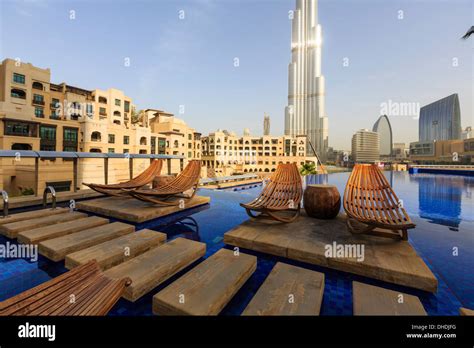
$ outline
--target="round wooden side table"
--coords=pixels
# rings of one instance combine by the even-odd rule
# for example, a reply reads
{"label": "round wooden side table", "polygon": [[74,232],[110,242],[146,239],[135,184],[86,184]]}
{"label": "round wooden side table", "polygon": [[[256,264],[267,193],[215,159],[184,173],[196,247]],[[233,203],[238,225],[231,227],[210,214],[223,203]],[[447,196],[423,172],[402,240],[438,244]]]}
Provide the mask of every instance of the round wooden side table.
{"label": "round wooden side table", "polygon": [[304,208],[308,216],[320,219],[332,219],[336,217],[340,210],[341,202],[341,198],[336,186],[330,185],[315,184],[313,185],[308,185],[304,192]]}

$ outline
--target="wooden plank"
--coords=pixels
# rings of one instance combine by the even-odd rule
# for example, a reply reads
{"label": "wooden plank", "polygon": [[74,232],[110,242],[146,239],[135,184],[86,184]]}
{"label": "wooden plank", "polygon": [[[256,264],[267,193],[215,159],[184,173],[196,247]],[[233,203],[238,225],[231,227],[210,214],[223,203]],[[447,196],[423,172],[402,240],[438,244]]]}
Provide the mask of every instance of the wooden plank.
{"label": "wooden plank", "polygon": [[43,217],[53,215],[65,213],[70,210],[67,208],[57,208],[55,209],[44,209],[12,214],[5,218],[0,217],[0,225],[2,225],[20,221]]}
{"label": "wooden plank", "polygon": [[153,249],[117,266],[105,271],[105,275],[111,278],[116,279],[128,277],[132,280],[132,284],[128,286],[123,296],[127,300],[134,302],[144,295],[169,278],[205,255],[206,248],[206,244],[182,238],[178,238],[163,245]]}
{"label": "wooden plank", "polygon": [[158,293],[153,298],[153,313],[161,315],[217,315],[232,298],[253,273],[256,269],[257,261],[257,257],[241,253],[236,256],[232,250],[222,249],[213,255],[186,274]]}
{"label": "wooden plank", "polygon": [[319,272],[314,271],[278,262],[241,315],[319,315],[324,292],[324,274]]}
{"label": "wooden plank", "polygon": [[71,221],[42,227],[22,232],[18,234],[17,238],[18,242],[28,244],[37,244],[42,241],[59,237],[106,224],[110,221],[107,219],[95,216],[86,217]]}
{"label": "wooden plank", "polygon": [[184,208],[180,208],[179,206],[162,206],[144,202],[134,198],[120,197],[106,197],[77,203],[76,207],[80,210],[102,215],[102,216],[111,217],[125,221],[136,223],[140,223],[162,217],[193,208],[207,204],[210,202],[210,197],[196,196],[189,200],[184,200]]}
{"label": "wooden plank", "polygon": [[[392,240],[380,237],[368,235],[354,235],[347,230],[345,217],[342,213],[336,219],[328,220],[321,220],[308,217],[302,209],[300,218],[290,224],[284,224],[268,221],[248,220],[224,234],[224,243],[243,248],[343,271],[400,285],[419,289],[433,293],[437,291],[438,281],[436,277],[408,241]],[[336,247],[343,246],[354,247],[355,255],[326,257],[327,247],[331,246],[333,250],[335,242]]]}
{"label": "wooden plank", "polygon": [[59,261],[64,259],[66,255],[92,246],[121,236],[127,234],[134,232],[135,226],[119,222],[114,222],[114,223],[103,225],[64,236],[44,241],[39,243],[39,252],[44,256],[54,261]]}
{"label": "wooden plank", "polygon": [[9,238],[16,238],[19,233],[25,231],[32,229],[37,228],[44,226],[52,225],[74,220],[82,218],[87,217],[87,214],[78,212],[69,212],[71,213],[58,214],[25,220],[10,223],[0,226],[0,232],[4,235]]}
{"label": "wooden plank", "polygon": [[353,281],[353,315],[427,315],[421,302],[418,297],[411,295],[374,286]]}
{"label": "wooden plank", "polygon": [[460,308],[459,313],[460,311],[460,315],[465,316],[474,316],[474,310],[473,310],[466,308]]}
{"label": "wooden plank", "polygon": [[102,270],[106,270],[141,254],[164,243],[167,237],[166,234],[146,229],[134,233],[128,234],[123,236],[67,255],[65,261],[66,268],[70,269],[86,263],[92,260],[96,260]]}

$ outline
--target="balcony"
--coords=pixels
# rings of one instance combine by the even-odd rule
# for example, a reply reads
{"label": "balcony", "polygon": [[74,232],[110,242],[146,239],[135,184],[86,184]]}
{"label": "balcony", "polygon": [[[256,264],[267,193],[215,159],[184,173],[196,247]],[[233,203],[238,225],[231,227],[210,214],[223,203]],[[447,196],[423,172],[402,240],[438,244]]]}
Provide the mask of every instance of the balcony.
{"label": "balcony", "polygon": [[35,117],[38,118],[45,118],[45,115],[43,114],[35,114]]}
{"label": "balcony", "polygon": [[99,116],[103,117],[107,117],[107,113],[102,111],[99,111]]}
{"label": "balcony", "polygon": [[33,99],[32,102],[33,105],[37,105],[44,106],[45,104],[44,100]]}
{"label": "balcony", "polygon": [[50,108],[52,109],[56,109],[60,106],[58,106],[59,102],[57,103],[50,103]]}

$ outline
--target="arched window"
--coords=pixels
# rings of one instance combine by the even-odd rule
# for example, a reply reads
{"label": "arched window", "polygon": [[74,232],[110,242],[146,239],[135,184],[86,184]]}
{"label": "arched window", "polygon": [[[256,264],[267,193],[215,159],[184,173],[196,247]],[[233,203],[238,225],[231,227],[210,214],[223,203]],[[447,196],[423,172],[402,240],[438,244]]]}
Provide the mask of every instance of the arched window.
{"label": "arched window", "polygon": [[121,117],[121,113],[118,111],[114,111],[113,115],[117,117]]}
{"label": "arched window", "polygon": [[267,168],[266,167],[264,171],[266,172],[269,172],[269,169]]}
{"label": "arched window", "polygon": [[33,82],[32,87],[34,89],[43,90],[44,88],[43,89],[43,84],[39,82],[35,82],[37,81]]}
{"label": "arched window", "polygon": [[15,143],[11,145],[11,150],[32,150],[32,146],[30,144],[20,143]]}
{"label": "arched window", "polygon": [[98,102],[100,103],[107,104],[107,98],[103,97],[104,96],[99,96],[98,98]]}
{"label": "arched window", "polygon": [[114,120],[113,123],[119,125],[121,125],[121,122],[118,120]]}
{"label": "arched window", "polygon": [[141,137],[140,140],[140,145],[147,145],[147,138],[145,137]]}
{"label": "arched window", "polygon": [[101,153],[102,152],[101,149],[95,148],[91,148],[89,152],[96,153]]}
{"label": "arched window", "polygon": [[179,147],[179,143],[178,140],[175,140],[174,143],[174,148],[178,148]]}
{"label": "arched window", "polygon": [[26,99],[26,92],[24,90],[18,89],[11,89],[11,97],[23,99]]}
{"label": "arched window", "polygon": [[92,132],[91,137],[91,141],[100,142],[101,140],[101,133],[97,131],[93,131],[95,132]]}

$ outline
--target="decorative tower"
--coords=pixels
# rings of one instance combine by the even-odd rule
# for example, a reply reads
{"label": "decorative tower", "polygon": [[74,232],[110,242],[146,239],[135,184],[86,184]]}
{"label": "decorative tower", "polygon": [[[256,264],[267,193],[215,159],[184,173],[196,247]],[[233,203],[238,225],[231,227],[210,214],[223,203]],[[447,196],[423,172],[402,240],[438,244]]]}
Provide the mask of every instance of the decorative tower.
{"label": "decorative tower", "polygon": [[270,134],[270,116],[265,113],[264,116],[264,127],[263,125],[264,130],[263,135],[265,136],[269,136]]}
{"label": "decorative tower", "polygon": [[[321,27],[318,23],[318,17],[317,0],[296,0],[296,7],[292,21],[292,34],[291,51],[292,57],[288,73],[288,105],[285,110],[285,135],[293,136],[306,135],[321,159],[325,161],[328,145],[328,121],[325,111],[325,82],[324,77],[321,73],[321,58],[322,36]],[[308,142],[307,155],[314,154]]]}

